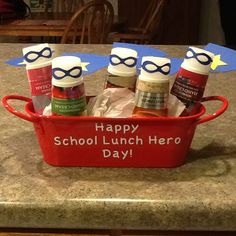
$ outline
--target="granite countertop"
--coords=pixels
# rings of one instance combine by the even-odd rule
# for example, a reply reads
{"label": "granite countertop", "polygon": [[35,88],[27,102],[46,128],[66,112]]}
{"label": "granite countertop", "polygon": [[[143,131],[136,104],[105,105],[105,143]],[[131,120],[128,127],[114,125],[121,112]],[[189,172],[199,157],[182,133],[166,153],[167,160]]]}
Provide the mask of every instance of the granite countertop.
{"label": "granite countertop", "polygon": [[[69,168],[52,167],[44,162],[35,135],[32,124],[16,117],[9,113],[1,105],[0,113],[0,227],[61,228],[120,229],[175,230],[236,230],[236,137],[235,133],[236,111],[235,89],[236,85],[236,71],[224,73],[213,73],[209,78],[205,95],[221,95],[228,98],[230,105],[227,111],[215,120],[198,126],[192,144],[186,164],[174,169],[140,168],[81,168],[77,167]],[[4,63],[7,59],[21,56],[21,49],[26,45],[20,44],[1,44],[0,57],[0,96],[15,94],[29,96],[29,89],[24,68],[10,66]],[[111,45],[53,45],[57,52],[77,52],[94,53],[106,55],[110,53]],[[94,95],[100,92],[107,71],[103,69],[85,77],[86,89],[89,95]],[[158,46],[172,57],[179,57],[184,56],[187,46]],[[208,111],[213,112],[220,106],[217,102],[206,102]],[[15,107],[22,107],[19,103]]]}

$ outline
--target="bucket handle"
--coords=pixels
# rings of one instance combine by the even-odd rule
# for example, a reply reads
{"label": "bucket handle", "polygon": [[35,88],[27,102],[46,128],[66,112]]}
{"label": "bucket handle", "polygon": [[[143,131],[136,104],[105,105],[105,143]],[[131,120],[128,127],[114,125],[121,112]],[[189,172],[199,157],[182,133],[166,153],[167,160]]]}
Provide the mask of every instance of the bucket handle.
{"label": "bucket handle", "polygon": [[[11,113],[23,119],[34,123],[35,122],[38,120],[34,117],[26,115],[23,113],[19,111],[18,111],[10,105],[9,106],[8,100],[16,100],[28,102],[31,102],[31,99],[27,97],[16,95],[8,95],[3,97],[2,102],[3,106]],[[213,101],[217,100],[222,102],[223,103],[222,105],[215,113],[211,114],[199,119],[197,122],[197,124],[201,124],[209,121],[214,119],[220,115],[226,110],[228,106],[228,102],[227,99],[221,96],[208,96],[210,97],[206,97],[202,98],[201,102],[209,101]]]}
{"label": "bucket handle", "polygon": [[36,122],[37,120],[37,119],[31,116],[26,115],[23,113],[19,111],[18,111],[10,105],[9,106],[8,100],[16,100],[28,102],[31,102],[31,99],[27,97],[16,95],[8,95],[3,97],[2,102],[3,105],[8,111],[16,116],[28,121],[32,122]]}
{"label": "bucket handle", "polygon": [[217,100],[222,102],[222,104],[220,108],[214,113],[212,114],[210,114],[204,117],[199,119],[197,123],[197,124],[201,124],[209,121],[214,119],[223,113],[224,113],[224,112],[227,108],[228,107],[228,103],[227,99],[221,96],[208,96],[210,97],[206,97],[202,98],[201,102],[209,101],[213,101]]}

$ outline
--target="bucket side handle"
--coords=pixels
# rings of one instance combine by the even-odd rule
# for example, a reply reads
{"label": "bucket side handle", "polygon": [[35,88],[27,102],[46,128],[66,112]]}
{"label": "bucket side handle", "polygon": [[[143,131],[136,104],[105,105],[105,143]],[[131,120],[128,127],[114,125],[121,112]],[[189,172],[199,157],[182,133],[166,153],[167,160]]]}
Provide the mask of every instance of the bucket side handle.
{"label": "bucket side handle", "polygon": [[2,103],[3,105],[8,111],[16,116],[28,121],[32,122],[36,122],[37,121],[36,118],[32,117],[21,112],[17,110],[8,103],[9,100],[17,100],[21,101],[30,102],[31,100],[30,98],[22,96],[16,95],[7,95],[2,98]]}
{"label": "bucket side handle", "polygon": [[221,106],[215,113],[207,115],[207,116],[200,118],[197,122],[197,124],[201,124],[214,119],[223,113],[224,113],[228,106],[228,102],[227,99],[221,96],[208,96],[210,97],[206,97],[202,98],[201,102],[210,101],[215,101],[217,100],[222,102],[222,105]]}

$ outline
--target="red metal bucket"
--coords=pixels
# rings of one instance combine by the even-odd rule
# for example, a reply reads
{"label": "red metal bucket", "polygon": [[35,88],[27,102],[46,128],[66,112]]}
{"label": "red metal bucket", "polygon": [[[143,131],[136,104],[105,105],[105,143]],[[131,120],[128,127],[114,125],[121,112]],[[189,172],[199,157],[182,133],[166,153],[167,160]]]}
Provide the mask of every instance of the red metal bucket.
{"label": "red metal bucket", "polygon": [[[218,96],[206,97],[202,101],[218,100],[222,102],[222,106],[213,114],[201,117],[205,112],[205,107],[201,104],[198,112],[194,115],[185,117],[125,118],[76,117],[48,116],[41,116],[35,113],[30,98],[14,95],[4,96],[2,101],[4,106],[8,111],[21,118],[33,123],[43,155],[44,159],[48,164],[56,166],[86,166],[109,167],[175,167],[184,163],[186,159],[194,134],[197,125],[208,121],[214,119],[223,113],[227,108],[228,104],[227,100],[223,97]],[[26,101],[25,110],[27,114],[17,111],[7,103],[10,99],[17,100]]]}

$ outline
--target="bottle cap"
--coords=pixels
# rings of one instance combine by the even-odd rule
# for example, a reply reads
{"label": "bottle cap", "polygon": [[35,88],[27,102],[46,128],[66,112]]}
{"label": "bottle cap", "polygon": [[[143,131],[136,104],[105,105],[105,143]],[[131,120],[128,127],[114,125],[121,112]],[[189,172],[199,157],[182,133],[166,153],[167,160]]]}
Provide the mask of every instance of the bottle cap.
{"label": "bottle cap", "polygon": [[82,81],[83,78],[82,75],[81,59],[79,57],[71,56],[59,56],[61,57],[57,57],[52,60],[52,85],[59,87],[73,87],[79,85]]}
{"label": "bottle cap", "polygon": [[137,54],[137,53],[138,52],[132,49],[117,47],[118,48],[114,48],[111,50],[110,61],[108,68],[108,72],[114,75],[121,76],[132,76],[136,75]]}
{"label": "bottle cap", "polygon": [[168,76],[170,71],[171,65],[170,59],[168,58],[160,57],[148,56],[144,56],[142,59],[141,71],[139,77],[139,79],[152,82],[157,82],[159,83],[163,81],[164,82],[169,79]]}
{"label": "bottle cap", "polygon": [[195,47],[189,47],[183,62],[181,65],[181,67],[189,71],[195,72],[196,73],[208,75],[211,68],[211,64],[213,60],[214,56],[214,54],[206,50]]}
{"label": "bottle cap", "polygon": [[47,42],[43,44],[40,44],[24,48],[23,48],[22,52],[23,51],[24,60],[27,66],[34,66],[42,64],[50,64],[52,59],[52,50]]}

